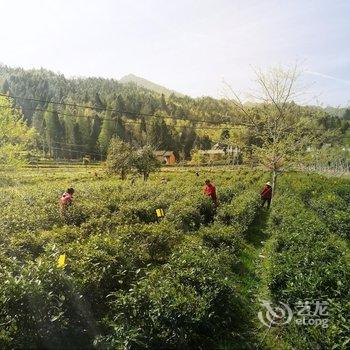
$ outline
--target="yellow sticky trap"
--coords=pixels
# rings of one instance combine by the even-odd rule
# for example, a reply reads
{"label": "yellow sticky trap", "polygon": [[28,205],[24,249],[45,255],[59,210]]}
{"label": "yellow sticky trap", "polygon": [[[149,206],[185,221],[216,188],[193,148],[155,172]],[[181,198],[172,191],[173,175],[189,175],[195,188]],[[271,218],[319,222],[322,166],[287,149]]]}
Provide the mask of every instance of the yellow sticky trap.
{"label": "yellow sticky trap", "polygon": [[164,211],[161,207],[160,209],[156,209],[156,213],[158,218],[164,217],[165,215],[164,216]]}
{"label": "yellow sticky trap", "polygon": [[66,256],[67,255],[63,254],[59,256],[57,266],[59,268],[64,268],[65,266]]}

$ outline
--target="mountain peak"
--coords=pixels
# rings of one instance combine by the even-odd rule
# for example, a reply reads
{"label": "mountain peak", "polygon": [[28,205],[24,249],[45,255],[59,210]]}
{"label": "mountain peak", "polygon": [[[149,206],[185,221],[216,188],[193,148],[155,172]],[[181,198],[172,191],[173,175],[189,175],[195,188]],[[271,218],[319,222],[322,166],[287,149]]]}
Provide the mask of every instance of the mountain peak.
{"label": "mountain peak", "polygon": [[184,96],[184,95],[180,93],[173,90],[171,90],[161,85],[160,85],[148,80],[130,73],[130,74],[126,75],[119,80],[119,82],[125,84],[130,83],[134,83],[137,85],[164,95],[168,96],[173,93],[177,96]]}

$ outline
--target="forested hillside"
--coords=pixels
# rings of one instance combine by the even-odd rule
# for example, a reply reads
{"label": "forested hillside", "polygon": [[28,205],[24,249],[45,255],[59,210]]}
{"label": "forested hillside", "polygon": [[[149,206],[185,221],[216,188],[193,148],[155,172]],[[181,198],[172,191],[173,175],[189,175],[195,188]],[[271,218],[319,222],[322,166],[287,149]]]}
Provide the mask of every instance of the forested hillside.
{"label": "forested hillside", "polygon": [[[78,158],[87,153],[100,156],[105,154],[110,140],[114,136],[118,136],[122,139],[140,145],[147,142],[160,149],[171,149],[188,158],[190,151],[195,145],[199,148],[210,148],[210,140],[206,137],[198,137],[190,120],[199,120],[216,121],[229,110],[229,106],[226,102],[207,97],[199,99],[193,99],[189,97],[178,97],[173,94],[167,97],[150,90],[140,87],[133,83],[123,84],[114,79],[91,78],[80,78],[68,79],[61,75],[43,69],[39,70],[32,70],[14,69],[4,66],[0,66],[0,74],[2,93],[22,98],[16,98],[16,105],[21,107],[26,121],[29,125],[36,128],[41,136],[42,147],[53,157],[69,157]],[[165,122],[166,116],[174,119],[170,126],[165,125],[170,121]],[[154,118],[155,114],[163,118]],[[51,101],[60,103],[47,103]]]}
{"label": "forested hillside", "polygon": [[[27,124],[37,129],[39,137],[38,144],[44,155],[56,158],[82,158],[86,153],[97,159],[101,159],[105,157],[111,137],[117,137],[138,147],[149,144],[158,149],[173,150],[179,159],[189,159],[194,149],[208,149],[217,141],[224,141],[230,138],[235,146],[251,146],[257,141],[242,129],[233,130],[230,134],[226,127],[232,127],[235,115],[239,113],[228,100],[205,97],[195,99],[187,96],[180,96],[172,93],[167,96],[133,83],[122,83],[114,79],[94,78],[69,78],[44,69],[36,70],[27,70],[0,65],[0,85],[2,94],[14,96],[14,105],[20,108]],[[317,123],[324,129],[334,129],[344,133],[348,126],[342,118],[319,110],[315,113],[316,107],[303,107],[307,116],[317,117]]]}

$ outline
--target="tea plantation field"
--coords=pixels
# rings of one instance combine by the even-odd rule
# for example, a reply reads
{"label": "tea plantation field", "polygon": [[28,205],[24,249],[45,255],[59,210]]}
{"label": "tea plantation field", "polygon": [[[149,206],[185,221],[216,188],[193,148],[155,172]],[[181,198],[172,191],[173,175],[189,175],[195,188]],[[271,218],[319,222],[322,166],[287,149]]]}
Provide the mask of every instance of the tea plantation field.
{"label": "tea plantation field", "polygon": [[[82,166],[71,169],[29,169],[13,173],[0,173],[0,349],[347,349],[350,344],[350,180],[327,178],[315,174],[291,173],[281,175],[272,207],[268,210],[260,207],[259,192],[270,175],[260,170],[241,168],[236,170],[203,168],[198,176],[189,169],[153,174],[148,182],[138,179],[135,184],[105,175],[101,169],[86,170]],[[301,300],[322,300],[328,303],[328,327],[298,325],[291,323],[268,328],[259,321],[260,300],[270,300],[275,303],[283,302],[293,305]],[[75,188],[74,205],[63,218],[58,207],[59,196],[70,186]],[[205,178],[212,179],[217,187],[220,205],[216,208],[201,192]],[[58,257],[65,254],[65,267],[57,266]],[[156,210],[162,208],[165,213],[165,218],[157,218]]]}

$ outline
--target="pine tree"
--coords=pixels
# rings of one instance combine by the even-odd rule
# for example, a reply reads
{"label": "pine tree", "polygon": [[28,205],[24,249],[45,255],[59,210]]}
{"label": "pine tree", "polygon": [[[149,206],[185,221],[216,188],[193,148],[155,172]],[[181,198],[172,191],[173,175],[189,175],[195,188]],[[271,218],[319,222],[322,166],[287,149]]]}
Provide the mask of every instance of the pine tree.
{"label": "pine tree", "polygon": [[85,90],[83,101],[85,104],[89,102],[90,99],[88,94]]}
{"label": "pine tree", "polygon": [[162,94],[161,97],[161,109],[167,113],[168,115],[169,111],[165,98],[164,94]]}
{"label": "pine tree", "polygon": [[45,130],[46,138],[46,142],[49,148],[49,154],[55,158],[59,157],[63,153],[61,149],[61,143],[64,142],[64,130],[59,118],[58,113],[50,104],[44,116],[46,126]]}
{"label": "pine tree", "polygon": [[2,93],[7,94],[9,93],[10,95],[10,87],[7,79],[5,79],[2,86]]}
{"label": "pine tree", "polygon": [[74,122],[72,133],[72,142],[74,145],[73,147],[72,145],[73,153],[73,157],[76,158],[81,158],[84,152],[83,151],[83,145],[82,147],[83,140],[81,132],[79,126],[79,124],[75,123]]}
{"label": "pine tree", "polygon": [[98,138],[100,134],[101,130],[101,121],[98,115],[95,115],[92,119],[91,125],[90,132],[88,147],[88,152],[91,153],[96,153],[98,150]]}
{"label": "pine tree", "polygon": [[[90,151],[89,147],[90,143],[91,127],[92,122],[94,113],[95,113],[92,108],[87,108],[85,108],[83,113],[79,112],[76,113],[80,116],[76,118],[76,121],[79,126],[79,128],[81,136],[81,142],[82,146],[80,147],[81,151],[81,156],[85,156],[84,155],[83,153],[87,153]],[[89,107],[92,105],[88,104]]]}
{"label": "pine tree", "polygon": [[98,138],[98,142],[100,150],[100,152],[104,155],[106,155],[110,141],[115,134],[116,128],[116,121],[114,121],[112,117],[110,112],[106,112],[108,113],[105,113],[105,117],[103,118],[102,123],[101,130]]}
{"label": "pine tree", "polygon": [[345,111],[343,116],[344,120],[350,120],[350,108],[347,108],[346,111]]}
{"label": "pine tree", "polygon": [[121,113],[126,111],[126,107],[125,102],[122,96],[120,95],[117,96],[116,106],[116,110],[121,112]]}
{"label": "pine tree", "polygon": [[33,115],[32,120],[32,126],[37,130],[38,134],[43,135],[45,130],[44,129],[45,125],[44,118],[44,112],[43,112],[40,110],[36,110]]}
{"label": "pine tree", "polygon": [[104,109],[104,105],[102,101],[101,100],[100,96],[98,92],[95,92],[94,101],[93,105],[96,110],[99,111],[103,110]]}
{"label": "pine tree", "polygon": [[164,150],[171,149],[173,143],[173,139],[171,134],[169,131],[168,127],[163,119],[157,117],[155,118],[154,118],[151,124],[149,132],[149,143],[156,149],[160,149]]}
{"label": "pine tree", "polygon": [[195,130],[193,126],[189,127],[186,127],[182,132],[180,138],[180,143],[182,152],[185,158],[185,159],[189,159],[191,155],[191,151],[193,147],[195,141],[197,137]]}
{"label": "pine tree", "polygon": [[115,130],[115,137],[123,141],[126,141],[127,137],[126,138],[127,134],[126,129],[122,119],[119,115],[116,119]]}

